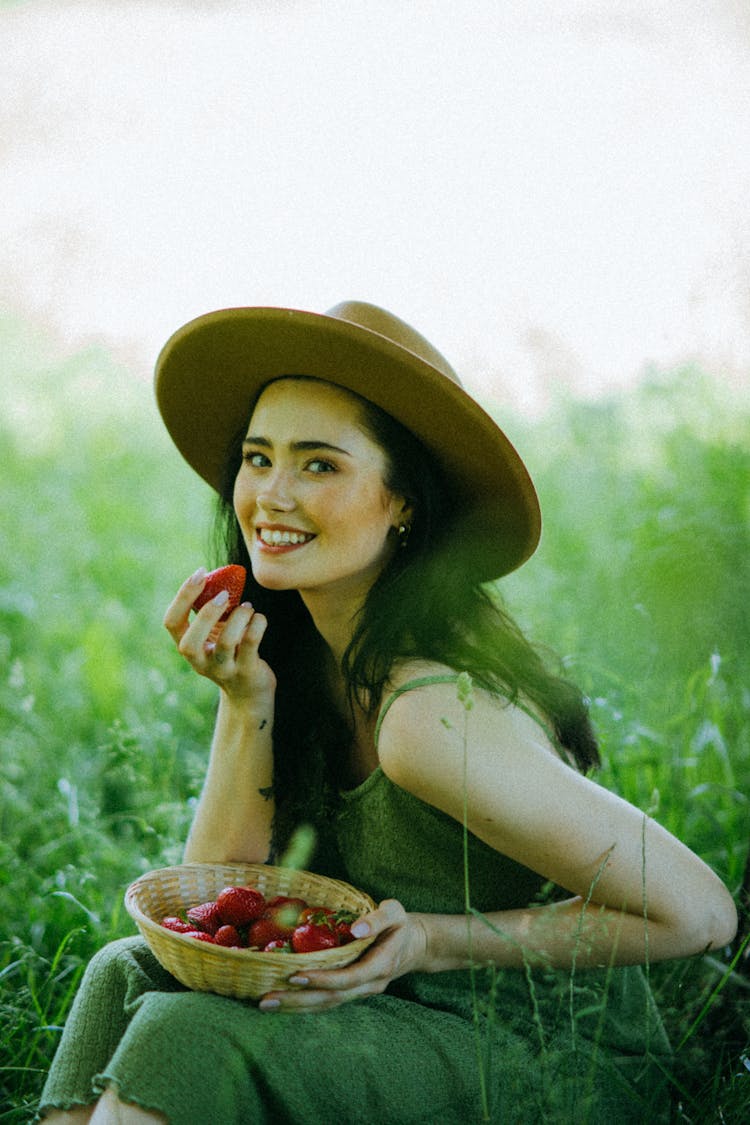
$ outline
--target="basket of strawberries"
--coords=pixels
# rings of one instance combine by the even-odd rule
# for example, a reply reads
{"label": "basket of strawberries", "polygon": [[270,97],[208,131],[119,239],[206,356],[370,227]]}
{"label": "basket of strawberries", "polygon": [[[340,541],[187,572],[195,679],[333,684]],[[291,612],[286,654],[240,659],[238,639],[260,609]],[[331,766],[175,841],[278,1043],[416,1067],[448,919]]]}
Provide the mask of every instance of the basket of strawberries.
{"label": "basket of strawberries", "polygon": [[256,999],[276,987],[290,988],[288,977],[314,969],[334,969],[350,963],[362,954],[373,938],[355,939],[351,933],[352,922],[375,907],[373,899],[346,883],[304,871],[258,864],[204,864],[192,863],[150,871],[129,886],[125,895],[125,907],[161,965],[188,988],[244,999]]}

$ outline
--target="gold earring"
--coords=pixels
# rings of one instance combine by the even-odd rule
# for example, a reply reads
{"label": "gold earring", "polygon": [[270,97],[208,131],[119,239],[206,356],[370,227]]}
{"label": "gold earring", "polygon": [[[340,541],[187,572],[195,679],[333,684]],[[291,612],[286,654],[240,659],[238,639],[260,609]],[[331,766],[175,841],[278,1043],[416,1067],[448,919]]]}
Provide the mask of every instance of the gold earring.
{"label": "gold earring", "polygon": [[411,529],[409,525],[403,523],[398,526],[397,533],[399,545],[402,549],[406,547]]}

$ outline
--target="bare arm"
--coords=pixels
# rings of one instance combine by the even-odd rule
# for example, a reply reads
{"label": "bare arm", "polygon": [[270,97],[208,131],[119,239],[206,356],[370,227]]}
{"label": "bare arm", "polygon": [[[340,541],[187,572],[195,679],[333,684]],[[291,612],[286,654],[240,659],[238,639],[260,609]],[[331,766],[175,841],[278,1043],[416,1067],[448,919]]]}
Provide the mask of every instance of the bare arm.
{"label": "bare arm", "polygon": [[432,685],[400,696],[387,713],[380,732],[379,755],[382,769],[396,784],[452,816],[493,847],[570,891],[572,897],[563,902],[487,913],[483,916],[407,913],[396,900],[385,900],[359,924],[377,938],[362,958],[341,970],[311,972],[299,990],[273,992],[260,1003],[263,1010],[324,1010],[350,999],[382,992],[391,981],[410,971],[436,972],[487,963],[510,968],[536,964],[561,968],[631,964],[686,956],[729,943],[736,930],[736,910],[730,894],[714,873],[691,851],[643,813],[565,765],[532,719],[519,709],[480,695],[467,717],[451,685]]}
{"label": "bare arm", "polygon": [[260,791],[272,785],[271,717],[267,711],[256,711],[235,703],[222,691],[206,777],[184,851],[184,862],[268,862],[274,801]]}
{"label": "bare arm", "polygon": [[164,623],[179,650],[197,672],[218,684],[221,690],[218,713],[206,777],[184,853],[185,862],[268,861],[274,802],[260,791],[272,786],[272,734],[275,681],[271,668],[257,655],[267,621],[246,604],[235,609],[226,622],[219,624],[224,607],[221,601],[210,602],[190,621],[190,608],[205,584],[201,574],[185,582],[165,615]]}
{"label": "bare arm", "polygon": [[[389,711],[381,732],[381,763],[385,772],[399,785],[462,822],[465,814],[469,829],[486,843],[570,891],[573,897],[564,903],[489,914],[490,927],[477,919],[472,927],[471,956],[503,965],[520,965],[526,959],[560,966],[638,963],[684,956],[726,944],[736,931],[736,911],[730,895],[716,875],[689,849],[642,812],[564,764],[534,722],[520,710],[479,694],[473,711],[466,714],[450,686],[436,685],[402,696]],[[423,922],[428,936],[428,959],[433,968],[460,967],[468,962],[466,919],[430,916]]]}

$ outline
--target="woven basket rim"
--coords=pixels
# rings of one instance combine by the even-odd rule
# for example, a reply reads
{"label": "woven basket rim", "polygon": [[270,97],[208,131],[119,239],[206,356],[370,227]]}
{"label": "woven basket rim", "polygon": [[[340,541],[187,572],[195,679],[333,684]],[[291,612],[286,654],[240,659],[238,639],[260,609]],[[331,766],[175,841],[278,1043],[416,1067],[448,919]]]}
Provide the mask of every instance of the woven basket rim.
{"label": "woven basket rim", "polygon": [[149,933],[160,942],[176,943],[174,949],[182,947],[187,954],[195,958],[207,958],[225,962],[233,960],[249,965],[262,959],[262,963],[285,968],[303,967],[307,960],[334,961],[344,948],[351,960],[355,959],[373,942],[371,937],[360,938],[341,946],[309,953],[269,952],[253,949],[227,947],[199,941],[187,935],[166,929],[143,910],[138,900],[138,893],[150,884],[186,873],[203,871],[242,875],[243,880],[249,872],[260,871],[289,880],[306,879],[334,890],[339,888],[361,900],[363,913],[375,908],[375,903],[366,893],[343,881],[304,870],[287,868],[266,864],[233,861],[225,863],[188,863],[153,869],[144,873],[131,883],[125,891],[124,902],[127,911],[145,938]]}

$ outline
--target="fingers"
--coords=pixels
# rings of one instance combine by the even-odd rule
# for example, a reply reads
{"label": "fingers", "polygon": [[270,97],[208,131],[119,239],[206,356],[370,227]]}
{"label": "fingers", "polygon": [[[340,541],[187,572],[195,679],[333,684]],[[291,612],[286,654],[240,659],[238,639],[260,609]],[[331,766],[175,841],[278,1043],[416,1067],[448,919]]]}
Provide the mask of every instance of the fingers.
{"label": "fingers", "polygon": [[234,675],[241,661],[245,670],[257,657],[258,645],[265,629],[265,618],[256,614],[251,604],[246,603],[236,608],[225,622],[220,621],[227,601],[214,599],[201,609],[182,636],[177,645],[179,651],[200,673],[220,682]]}
{"label": "fingers", "polygon": [[211,679],[223,686],[238,675],[248,676],[258,655],[258,649],[267,625],[266,617],[256,613],[249,602],[239,606],[223,621],[228,596],[224,590],[201,608],[191,620],[191,610],[195,601],[205,586],[206,574],[205,568],[199,568],[181,587],[165,613],[164,624],[174,641],[179,651],[198,673]]}
{"label": "fingers", "polygon": [[229,620],[227,627],[236,626],[226,639],[222,634],[222,640],[227,639],[227,643],[232,644],[235,638],[235,631],[238,635],[235,646],[237,650],[238,662],[245,661],[254,656],[257,652],[266,630],[268,623],[267,619],[264,615],[254,611],[253,607],[247,602],[238,608],[249,611],[250,617],[249,621],[245,621],[243,617],[232,615]]}
{"label": "fingers", "polygon": [[353,932],[366,927],[376,939],[362,957],[348,966],[335,970],[293,974],[288,980],[295,990],[269,992],[260,1002],[260,1009],[267,1012],[282,1011],[310,1012],[326,1010],[345,1002],[383,992],[393,979],[416,967],[420,950],[424,948],[424,933],[421,927],[397,900],[384,900],[375,911],[361,917],[353,928]]}
{"label": "fingers", "polygon": [[163,624],[177,644],[189,625],[189,614],[194,602],[204,588],[207,572],[205,567],[201,567],[183,583],[164,615]]}
{"label": "fingers", "polygon": [[[267,626],[267,619],[255,611],[250,603],[245,603],[234,610],[225,624],[220,622],[210,630],[208,637],[203,646],[203,658],[200,662],[214,680],[222,685],[237,674],[242,678],[251,675],[257,661],[259,646]],[[184,655],[186,637],[179,646]],[[188,656],[192,663],[195,657]],[[196,642],[200,644],[200,633]]]}

